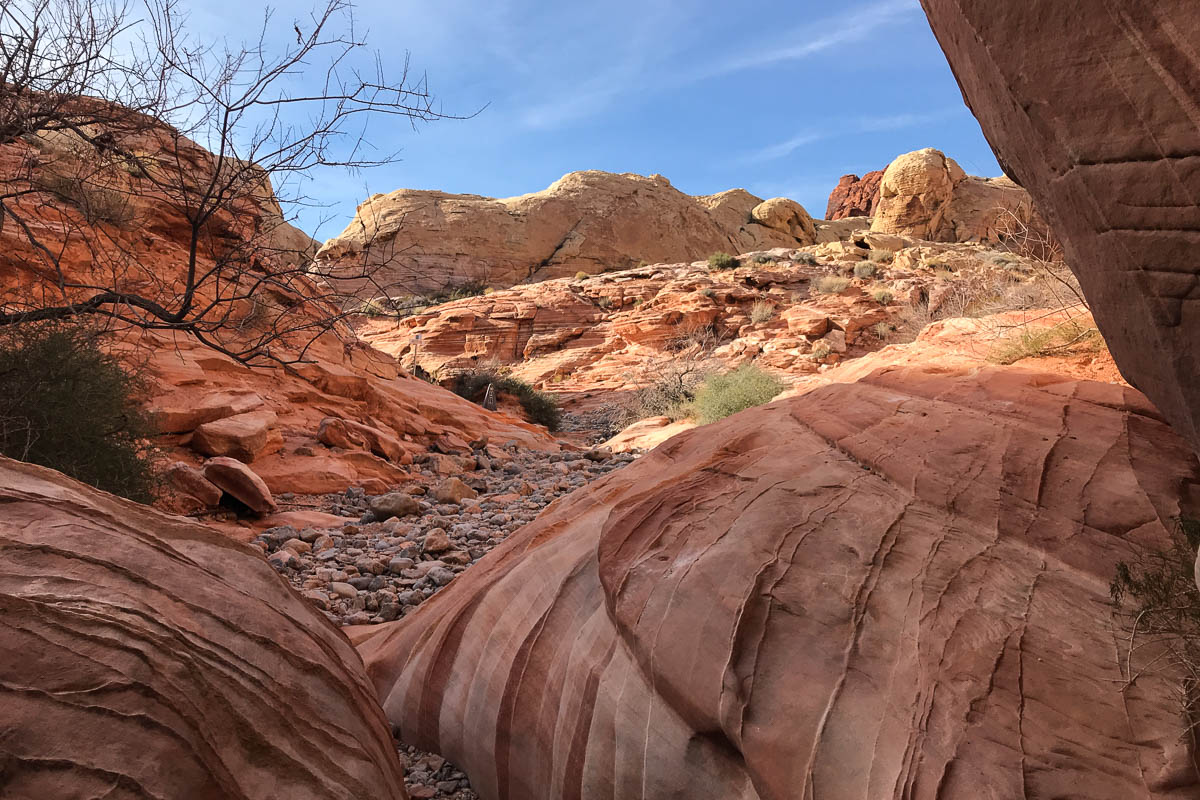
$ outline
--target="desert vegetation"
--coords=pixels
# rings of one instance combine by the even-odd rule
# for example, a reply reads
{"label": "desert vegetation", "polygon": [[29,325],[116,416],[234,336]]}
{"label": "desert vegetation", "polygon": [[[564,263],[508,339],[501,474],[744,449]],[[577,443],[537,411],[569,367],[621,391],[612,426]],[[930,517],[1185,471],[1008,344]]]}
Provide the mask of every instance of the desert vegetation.
{"label": "desert vegetation", "polygon": [[1127,644],[1122,665],[1131,684],[1142,671],[1173,672],[1182,677],[1179,687],[1179,702],[1188,725],[1187,736],[1192,735],[1200,723],[1200,590],[1197,586],[1195,574],[1197,551],[1200,547],[1200,520],[1182,516],[1174,520],[1169,547],[1164,550],[1148,550],[1134,560],[1118,562],[1110,588],[1111,599],[1118,611],[1128,623]]}
{"label": "desert vegetation", "polygon": [[1002,341],[989,352],[989,360],[999,364],[1011,364],[1025,358],[1048,356],[1083,349],[1098,350],[1102,345],[1098,331],[1093,327],[1084,325],[1077,321],[1069,321],[1049,326],[1023,325],[1014,327]]}
{"label": "desert vegetation", "polygon": [[816,292],[820,294],[837,294],[843,292],[849,287],[851,282],[849,278],[837,276],[823,276],[816,281],[813,286]]}
{"label": "desert vegetation", "polygon": [[154,430],[141,405],[140,382],[119,359],[104,352],[99,329],[79,323],[47,322],[0,328],[0,455],[49,467],[98,488],[142,502],[153,499],[155,485],[153,455],[148,440]]}
{"label": "desert vegetation", "polygon": [[736,257],[724,252],[719,252],[709,255],[707,262],[709,269],[716,271],[721,271],[734,269],[740,266],[740,262]]}
{"label": "desert vegetation", "polygon": [[743,365],[727,372],[711,375],[696,388],[692,412],[699,424],[708,424],[749,408],[769,402],[783,390],[784,384],[780,380],[754,365]]}
{"label": "desert vegetation", "polygon": [[[441,117],[423,80],[385,75],[355,31],[352,7],[346,0],[325,0],[292,42],[273,38],[269,13],[246,47],[215,47],[192,38],[178,0],[149,0],[136,8],[114,0],[17,0],[0,5],[0,145],[18,146],[19,164],[0,178],[0,223],[23,238],[22,268],[33,276],[0,295],[0,326],[87,317],[122,326],[184,333],[237,360],[257,364],[303,360],[308,344],[325,333],[340,334],[344,306],[336,281],[372,280],[372,270],[340,270],[334,282],[311,259],[315,243],[288,224],[288,211],[313,202],[300,188],[304,177],[325,168],[357,170],[392,162],[395,154],[364,150],[359,144],[370,120],[430,121]],[[147,265],[119,230],[135,224],[135,196],[149,200],[176,223],[184,238],[177,263]],[[307,72],[323,75],[316,94],[294,94],[290,82]],[[67,241],[88,251],[88,271],[65,259]],[[238,325],[250,300],[263,302],[258,326]]]}
{"label": "desert vegetation", "polygon": [[512,396],[518,401],[530,421],[544,426],[551,431],[557,431],[561,422],[561,413],[554,397],[536,389],[528,383],[512,376],[495,364],[472,370],[459,371],[450,381],[450,389],[460,396],[482,404],[489,385],[496,393]]}

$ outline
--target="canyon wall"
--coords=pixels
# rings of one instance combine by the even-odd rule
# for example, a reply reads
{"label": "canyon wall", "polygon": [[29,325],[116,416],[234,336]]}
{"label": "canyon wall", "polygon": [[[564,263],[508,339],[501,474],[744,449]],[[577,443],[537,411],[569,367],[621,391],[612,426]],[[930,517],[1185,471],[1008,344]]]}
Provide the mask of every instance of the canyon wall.
{"label": "canyon wall", "polygon": [[1061,241],[1116,361],[1129,381],[1147,394],[1178,430],[1200,449],[1200,141],[1200,63],[1194,34],[1200,24],[1200,6],[1185,0],[1149,0],[1135,5],[1103,0],[1088,5],[1041,0],[1006,4],[983,0],[921,0],[970,107],[1007,173],[1027,189]]}

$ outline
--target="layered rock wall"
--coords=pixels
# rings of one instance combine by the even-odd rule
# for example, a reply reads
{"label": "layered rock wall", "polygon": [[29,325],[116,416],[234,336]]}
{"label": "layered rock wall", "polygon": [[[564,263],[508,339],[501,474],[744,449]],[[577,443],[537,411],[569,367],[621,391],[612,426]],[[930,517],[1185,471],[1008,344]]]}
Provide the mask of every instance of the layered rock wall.
{"label": "layered rock wall", "polygon": [[1182,733],[1173,674],[1151,671],[1127,686],[1120,664],[1127,647],[1107,596],[1114,563],[1166,542],[1166,523],[1200,475],[1188,449],[1135,390],[1017,369],[928,367],[881,370],[853,384],[834,384],[679,435],[630,466],[555,505],[404,621],[355,634],[388,716],[411,742],[440,751],[468,770],[474,787],[486,799],[653,797],[791,798],[808,797],[1183,799],[1200,792],[1195,759]]}
{"label": "layered rock wall", "polygon": [[368,268],[376,272],[372,281],[345,282],[363,296],[417,294],[469,282],[500,286],[635,266],[640,262],[666,262],[706,257],[717,250],[735,253],[780,246],[795,247],[815,242],[812,219],[797,202],[780,198],[766,202],[740,189],[699,197],[684,195],[664,177],[587,171],[568,174],[541,192],[505,199],[405,189],[371,197],[361,205],[348,227],[319,251],[319,261],[350,276]]}
{"label": "layered rock wall", "polygon": [[862,177],[852,174],[843,176],[830,195],[825,216],[825,220],[836,220],[854,217],[872,217],[878,204],[880,183],[884,173],[883,169],[866,173]]}
{"label": "layered rock wall", "polygon": [[357,655],[343,635],[280,578],[259,554],[206,528],[91,489],[49,470],[0,458],[0,760],[0,796],[14,800],[53,798],[313,798],[406,798],[403,779],[390,732]]}
{"label": "layered rock wall", "polygon": [[1087,6],[1043,0],[1011,5],[979,0],[921,0],[970,106],[1005,170],[1030,192],[1060,239],[1122,373],[1149,396],[1178,429],[1200,448],[1200,162],[1200,67],[1194,34],[1200,24],[1200,7],[1186,0],[1151,0],[1135,5],[1106,0]]}

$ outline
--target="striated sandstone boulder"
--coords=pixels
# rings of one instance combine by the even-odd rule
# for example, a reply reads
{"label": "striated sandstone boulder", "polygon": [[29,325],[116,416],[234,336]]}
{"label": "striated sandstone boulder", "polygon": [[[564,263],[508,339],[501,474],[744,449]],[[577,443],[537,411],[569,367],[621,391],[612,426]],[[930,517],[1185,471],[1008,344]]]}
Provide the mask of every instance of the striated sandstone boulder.
{"label": "striated sandstone boulder", "polygon": [[235,499],[255,514],[266,514],[276,510],[276,504],[268,487],[261,477],[243,463],[233,458],[224,456],[211,459],[204,464],[203,477],[224,493]]}
{"label": "striated sandstone boulder", "polygon": [[[272,429],[278,419],[272,411],[264,410],[235,415],[201,425],[192,433],[191,447],[201,454],[212,456],[228,456],[249,463],[266,450],[272,439]],[[281,441],[276,433],[275,444],[280,445]]]}
{"label": "striated sandstone boulder", "polygon": [[785,198],[775,198],[762,202],[751,210],[751,217],[760,224],[777,231],[783,231],[794,237],[801,246],[815,243],[816,237],[814,222],[809,214],[798,202]]}
{"label": "striated sandstone boulder", "polygon": [[358,657],[344,636],[289,587],[258,554],[206,528],[91,489],[49,470],[0,458],[0,681],[0,795],[13,800],[86,797],[232,799],[287,798],[404,798],[403,778],[389,731]]}
{"label": "striated sandstone boulder", "polygon": [[164,471],[164,477],[168,486],[178,494],[191,499],[189,511],[200,510],[217,506],[223,494],[222,490],[205,478],[202,471],[184,462],[173,462]]}
{"label": "striated sandstone boulder", "polygon": [[1184,0],[1152,0],[1134,5],[1105,2],[1096,13],[1080,13],[1080,5],[1037,0],[1021,4],[1021,11],[983,0],[923,0],[924,8],[970,106],[1005,170],[1027,188],[1053,226],[1124,376],[1145,392],[1195,447],[1200,448],[1200,342],[1197,314],[1200,284],[1198,205],[1200,194],[1200,128],[1197,122],[1200,70],[1195,46],[1200,7]]}
{"label": "striated sandstone boulder", "polygon": [[905,235],[927,240],[946,242],[995,242],[1014,225],[1012,220],[1041,229],[1044,225],[1034,211],[1028,194],[1006,177],[988,179],[968,176],[956,162],[938,150],[927,148],[900,156],[889,165],[881,180],[879,200],[871,226],[873,232]]}
{"label": "striated sandstone boulder", "polygon": [[1174,693],[1179,676],[1152,670],[1126,686],[1117,662],[1125,650],[1107,598],[1115,561],[1165,542],[1167,521],[1200,477],[1195,459],[1138,392],[1130,389],[1012,368],[928,368],[881,370],[856,383],[829,385],[676,437],[627,468],[560,502],[403,621],[353,633],[389,716],[409,742],[439,751],[464,767],[483,798],[719,797],[776,799],[808,797],[1053,798],[1184,800],[1200,790]]}
{"label": "striated sandstone boulder", "polygon": [[831,193],[824,218],[831,221],[855,217],[869,217],[873,216],[879,200],[880,183],[884,174],[883,169],[865,173],[862,177],[852,174],[844,175]]}
{"label": "striated sandstone boulder", "polygon": [[740,189],[704,197],[691,197],[676,190],[665,177],[585,171],[568,174],[541,192],[504,199],[405,189],[367,199],[347,228],[319,251],[318,259],[335,270],[344,265],[347,273],[361,272],[364,264],[382,266],[372,285],[363,285],[358,291],[373,297],[379,284],[391,295],[430,291],[455,283],[474,281],[496,286],[630,267],[643,261],[658,262],[706,257],[714,251],[742,252],[779,246],[792,247],[812,243],[811,217],[796,203],[783,200],[772,215],[750,216],[764,201]]}

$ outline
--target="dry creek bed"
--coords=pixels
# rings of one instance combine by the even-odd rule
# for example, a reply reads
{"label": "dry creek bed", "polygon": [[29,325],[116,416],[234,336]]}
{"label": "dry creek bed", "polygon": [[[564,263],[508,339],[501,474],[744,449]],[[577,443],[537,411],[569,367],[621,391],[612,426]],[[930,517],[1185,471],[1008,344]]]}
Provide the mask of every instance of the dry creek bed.
{"label": "dry creek bed", "polygon": [[[634,460],[634,456],[595,449],[578,452],[546,453],[522,450],[512,442],[498,446],[481,442],[468,457],[429,454],[412,467],[418,478],[395,493],[370,499],[360,488],[322,498],[323,510],[348,518],[342,527],[296,529],[287,525],[266,530],[255,540],[276,569],[337,625],[381,623],[403,618],[536,515],[551,502]],[[406,772],[407,789],[413,798],[477,799],[465,774],[440,756],[422,752],[397,740],[397,748]]]}

